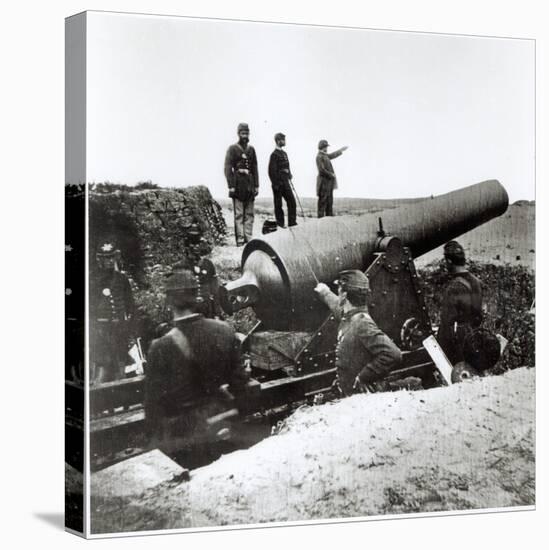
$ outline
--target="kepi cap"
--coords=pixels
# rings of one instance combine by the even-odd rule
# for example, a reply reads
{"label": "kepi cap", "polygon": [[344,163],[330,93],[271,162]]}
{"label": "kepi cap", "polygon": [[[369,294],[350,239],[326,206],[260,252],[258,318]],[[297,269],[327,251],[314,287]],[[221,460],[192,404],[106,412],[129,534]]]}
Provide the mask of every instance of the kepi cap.
{"label": "kepi cap", "polygon": [[249,133],[249,127],[247,123],[242,122],[240,123],[239,123],[237,128],[237,132],[244,131],[248,131]]}
{"label": "kepi cap", "polygon": [[113,256],[117,253],[117,249],[114,243],[110,241],[105,241],[98,246],[96,251],[96,255],[104,257],[108,257]]}
{"label": "kepi cap", "polygon": [[346,270],[339,273],[339,277],[336,283],[341,286],[344,291],[351,290],[367,291],[370,290],[370,286],[369,281],[367,277],[362,271],[358,270]]}
{"label": "kepi cap", "polygon": [[187,268],[177,267],[172,273],[167,276],[165,285],[166,295],[174,295],[192,293],[196,293],[199,287],[199,283],[198,278],[192,270]]}
{"label": "kepi cap", "polygon": [[320,140],[318,144],[318,148],[319,150],[329,146],[329,144],[327,140],[323,139],[321,140]]}

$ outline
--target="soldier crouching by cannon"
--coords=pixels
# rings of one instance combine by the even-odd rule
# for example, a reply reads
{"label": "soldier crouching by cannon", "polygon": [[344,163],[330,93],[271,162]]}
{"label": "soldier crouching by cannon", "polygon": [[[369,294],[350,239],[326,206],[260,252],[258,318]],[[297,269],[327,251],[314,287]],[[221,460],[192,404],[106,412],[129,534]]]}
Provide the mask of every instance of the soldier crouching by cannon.
{"label": "soldier crouching by cannon", "polygon": [[[149,349],[145,385],[145,413],[147,432],[150,439],[161,447],[172,444],[176,438],[203,432],[211,418],[228,408],[238,407],[243,397],[248,378],[241,357],[240,342],[234,330],[225,322],[206,318],[198,311],[204,299],[200,294],[200,282],[196,271],[183,267],[177,267],[166,280],[166,299],[173,314],[173,328],[165,335],[153,341]],[[228,392],[219,388],[228,383]]]}
{"label": "soldier crouching by cannon", "polygon": [[358,270],[347,270],[340,273],[337,281],[338,295],[333,294],[325,283],[320,283],[314,288],[320,298],[329,308],[339,323],[336,352],[337,385],[344,395],[348,396],[356,392],[376,391],[377,385],[389,372],[398,367],[401,361],[401,353],[399,349],[387,335],[381,331],[368,313],[367,298],[370,291],[368,279],[364,273]]}

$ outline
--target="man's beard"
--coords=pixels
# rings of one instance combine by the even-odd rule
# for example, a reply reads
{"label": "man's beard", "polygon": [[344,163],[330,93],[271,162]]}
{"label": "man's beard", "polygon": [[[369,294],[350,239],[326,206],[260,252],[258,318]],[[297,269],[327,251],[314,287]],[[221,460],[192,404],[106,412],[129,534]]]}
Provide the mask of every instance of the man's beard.
{"label": "man's beard", "polygon": [[239,142],[240,144],[247,145],[249,142],[249,138],[247,137],[240,137]]}

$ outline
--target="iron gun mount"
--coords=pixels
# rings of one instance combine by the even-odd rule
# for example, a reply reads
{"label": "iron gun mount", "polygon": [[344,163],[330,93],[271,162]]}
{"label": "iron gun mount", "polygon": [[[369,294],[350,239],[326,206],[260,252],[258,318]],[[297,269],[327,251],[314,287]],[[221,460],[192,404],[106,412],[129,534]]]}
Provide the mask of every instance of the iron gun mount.
{"label": "iron gun mount", "polygon": [[362,269],[368,277],[371,289],[368,306],[371,315],[381,329],[390,336],[403,353],[402,366],[389,377],[394,380],[413,376],[421,378],[424,388],[439,384],[431,357],[422,345],[423,340],[433,333],[420,282],[415,270],[414,259],[504,213],[508,205],[508,194],[498,181],[490,180],[436,197],[412,203],[377,214],[335,217],[309,220],[296,227],[272,233],[250,241],[244,249],[242,259],[242,277],[222,287],[222,305],[230,314],[251,305],[260,321],[253,332],[245,339],[244,348],[251,358],[253,378],[258,382],[256,406],[260,408],[288,403],[329,391],[335,376],[335,349],[337,337],[337,322],[313,291],[318,281],[331,285],[340,271],[347,269]]}
{"label": "iron gun mount", "polygon": [[[242,277],[225,285],[222,294],[223,307],[229,315],[245,307],[251,306],[262,323],[263,328],[279,330],[308,330],[317,326],[327,314],[327,309],[317,299],[313,290],[317,280],[331,285],[339,272],[346,269],[367,269],[375,259],[375,254],[389,244],[383,238],[385,234],[398,238],[403,247],[407,248],[412,259],[416,258],[504,213],[508,205],[508,196],[502,185],[497,180],[490,180],[426,200],[412,203],[377,214],[368,214],[360,216],[342,216],[308,220],[298,226],[253,239],[244,248],[242,259]],[[383,225],[380,233],[380,218]]]}

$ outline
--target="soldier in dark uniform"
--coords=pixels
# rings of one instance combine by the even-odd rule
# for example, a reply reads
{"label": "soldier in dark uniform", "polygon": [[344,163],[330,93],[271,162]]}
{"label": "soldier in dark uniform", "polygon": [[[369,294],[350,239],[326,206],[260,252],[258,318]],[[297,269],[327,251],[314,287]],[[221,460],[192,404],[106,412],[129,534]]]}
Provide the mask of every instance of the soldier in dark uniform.
{"label": "soldier in dark uniform", "polygon": [[203,235],[203,230],[200,221],[190,206],[184,206],[181,212],[180,220],[179,222],[184,230],[183,239],[183,245],[187,252],[187,256],[190,261],[196,263],[200,260],[200,258],[209,252],[209,247],[207,242]]}
{"label": "soldier in dark uniform", "polygon": [[469,272],[465,264],[466,260],[464,250],[458,242],[450,241],[444,247],[444,256],[450,279],[445,288],[441,311],[441,318],[437,336],[437,340],[451,363],[454,365],[463,360],[463,342],[466,336],[474,329],[479,327],[482,321],[482,285],[478,278]]}
{"label": "soldier in dark uniform", "polygon": [[316,162],[318,170],[317,183],[316,189],[318,198],[318,206],[317,210],[319,218],[326,216],[333,216],[333,192],[337,187],[337,181],[331,161],[339,156],[349,148],[345,146],[331,153],[327,152],[329,145],[326,140],[320,140],[318,147],[319,151],[316,158]]}
{"label": "soldier in dark uniform", "polygon": [[[168,278],[166,284],[166,300],[172,310],[174,327],[166,334],[152,342],[149,350],[146,374],[145,407],[147,430],[150,436],[163,439],[170,419],[178,417],[189,402],[212,401],[219,397],[220,386],[227,383],[237,403],[241,402],[247,381],[247,376],[241,357],[240,342],[234,330],[225,322],[206,318],[196,310],[201,301],[199,279],[193,269],[176,269]],[[199,411],[193,407],[193,413],[187,418],[184,429],[192,432],[197,426]]]}
{"label": "soldier in dark uniform", "polygon": [[115,380],[124,376],[124,366],[130,362],[127,352],[131,329],[131,320],[134,313],[134,304],[133,295],[129,281],[125,274],[118,270],[117,261],[120,256],[120,252],[111,241],[100,244],[96,254],[97,269],[92,272],[90,278],[90,358],[92,369],[92,382],[105,382]]}
{"label": "soldier in dark uniform", "polygon": [[[192,259],[186,257],[173,266],[173,270],[177,271],[184,270],[192,272],[195,276],[198,284],[196,304],[196,312],[201,314],[206,318],[223,320],[225,316],[220,304],[220,299],[219,295],[220,285],[215,266],[212,261],[204,257],[195,263]],[[173,321],[168,322],[163,322],[156,327],[156,337],[158,338],[169,332],[173,327]]]}
{"label": "soldier in dark uniform", "polygon": [[219,293],[220,285],[215,266],[208,258],[203,258],[194,266],[194,270],[197,275],[200,285],[199,294],[203,301],[199,306],[199,312],[208,318],[215,318],[222,319],[224,315],[220,303]]}
{"label": "soldier in dark uniform", "polygon": [[327,285],[319,283],[315,289],[322,301],[329,307],[333,314],[340,322],[339,326],[336,353],[337,382],[342,393],[347,396],[357,392],[368,391],[400,364],[401,352],[389,337],[380,330],[368,313],[367,298],[369,291],[369,282],[364,273],[358,270],[346,270],[339,273],[338,286],[338,295],[333,294]]}
{"label": "soldier in dark uniform", "polygon": [[245,123],[239,123],[237,131],[240,140],[228,148],[225,159],[224,170],[229,189],[229,197],[233,199],[234,218],[236,245],[241,246],[252,238],[254,215],[254,200],[258,193],[259,184],[257,158],[254,148],[249,143],[249,126]]}
{"label": "soldier in dark uniform", "polygon": [[282,205],[282,198],[286,203],[288,211],[288,226],[293,226],[297,225],[296,218],[296,201],[291,186],[292,176],[287,153],[282,149],[286,144],[285,134],[277,133],[274,137],[276,145],[275,149],[272,153],[270,158],[268,170],[270,179],[272,183],[272,187],[274,202],[274,210],[276,222],[279,227],[285,227],[284,220],[284,213]]}

